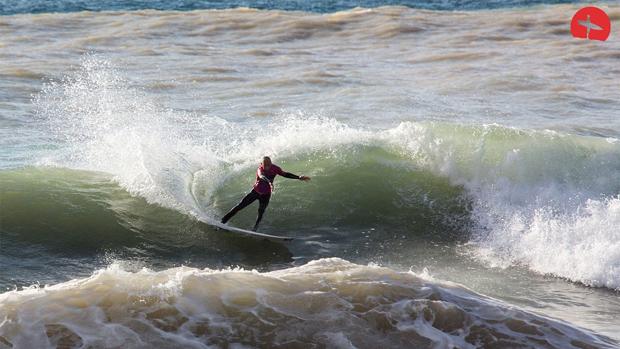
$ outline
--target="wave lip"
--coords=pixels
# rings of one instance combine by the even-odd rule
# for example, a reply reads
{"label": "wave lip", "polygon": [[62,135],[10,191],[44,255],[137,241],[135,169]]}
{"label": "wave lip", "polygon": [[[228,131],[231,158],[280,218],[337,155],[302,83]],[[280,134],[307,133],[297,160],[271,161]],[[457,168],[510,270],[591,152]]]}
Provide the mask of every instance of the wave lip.
{"label": "wave lip", "polygon": [[90,277],[48,287],[8,292],[0,295],[0,341],[15,348],[42,348],[58,346],[109,347],[172,347],[203,348],[225,344],[258,347],[281,347],[321,345],[332,347],[364,348],[416,346],[420,348],[443,347],[473,348],[481,345],[524,347],[544,345],[553,348],[613,347],[611,341],[560,322],[509,307],[497,301],[475,294],[456,285],[442,285],[430,282],[410,272],[398,272],[383,267],[357,265],[338,258],[314,260],[304,266],[264,273],[239,269],[203,270],[183,267],[154,272],[145,269],[135,273],[125,271],[117,264],[96,272]]}

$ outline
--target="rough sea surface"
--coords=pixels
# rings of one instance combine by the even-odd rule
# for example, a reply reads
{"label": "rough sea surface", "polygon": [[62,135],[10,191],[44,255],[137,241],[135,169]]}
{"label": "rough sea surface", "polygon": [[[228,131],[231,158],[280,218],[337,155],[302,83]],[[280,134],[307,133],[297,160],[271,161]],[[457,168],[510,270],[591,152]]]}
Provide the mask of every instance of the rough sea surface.
{"label": "rough sea surface", "polygon": [[[606,42],[573,39],[569,31],[570,18],[583,5],[516,1],[360,2],[56,1],[0,1],[0,348],[255,348],[617,348],[620,344],[620,33],[620,5],[616,2],[596,3],[610,15],[613,31]],[[266,154],[287,171],[312,177],[308,184],[279,177],[260,232],[296,237],[284,245],[236,235],[210,227],[250,189],[259,160]],[[244,228],[252,227],[257,205],[240,212],[229,224]]]}

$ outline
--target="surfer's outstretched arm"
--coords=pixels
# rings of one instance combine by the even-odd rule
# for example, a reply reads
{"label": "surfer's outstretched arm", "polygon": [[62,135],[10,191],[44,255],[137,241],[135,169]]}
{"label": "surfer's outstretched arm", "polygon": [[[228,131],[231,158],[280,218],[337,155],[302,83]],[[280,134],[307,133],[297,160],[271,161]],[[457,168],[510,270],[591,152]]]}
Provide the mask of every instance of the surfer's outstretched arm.
{"label": "surfer's outstretched arm", "polygon": [[303,181],[309,181],[310,179],[310,177],[304,176],[300,176],[287,172],[282,172],[280,175],[286,178],[302,180]]}

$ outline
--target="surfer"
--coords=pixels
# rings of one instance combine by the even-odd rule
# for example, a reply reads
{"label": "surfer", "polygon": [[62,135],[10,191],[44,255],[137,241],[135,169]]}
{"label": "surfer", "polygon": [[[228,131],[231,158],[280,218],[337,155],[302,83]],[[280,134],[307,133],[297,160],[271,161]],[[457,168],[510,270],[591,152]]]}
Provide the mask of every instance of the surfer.
{"label": "surfer", "polygon": [[287,178],[296,179],[304,181],[309,181],[310,177],[304,176],[300,176],[284,171],[278,166],[272,163],[270,157],[264,156],[256,172],[256,180],[251,191],[234,207],[221,219],[221,223],[226,223],[238,212],[258,199],[259,203],[258,213],[255,224],[252,230],[256,231],[270,200],[271,193],[273,192],[273,182],[276,176],[279,175]]}

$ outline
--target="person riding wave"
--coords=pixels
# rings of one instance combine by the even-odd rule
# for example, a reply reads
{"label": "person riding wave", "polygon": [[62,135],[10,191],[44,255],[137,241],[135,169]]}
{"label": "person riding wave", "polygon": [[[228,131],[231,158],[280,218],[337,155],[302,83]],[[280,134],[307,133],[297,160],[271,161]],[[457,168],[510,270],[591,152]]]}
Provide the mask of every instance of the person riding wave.
{"label": "person riding wave", "polygon": [[256,180],[251,191],[234,207],[221,219],[221,223],[225,224],[238,212],[252,203],[257,200],[259,200],[259,204],[258,213],[255,224],[252,230],[256,231],[270,200],[271,195],[273,191],[273,182],[277,174],[278,175],[292,179],[296,179],[304,181],[309,181],[311,177],[305,176],[300,176],[284,171],[278,166],[272,163],[270,157],[265,156],[256,171]]}

